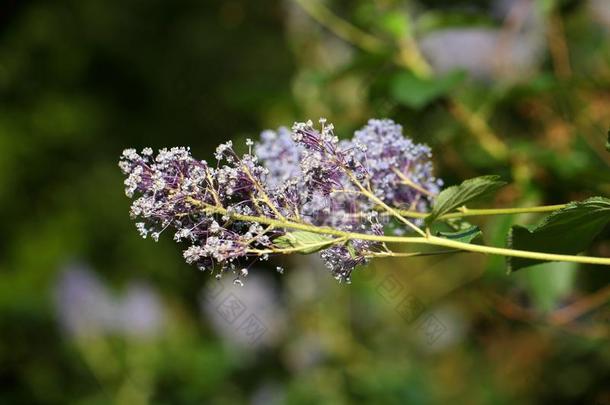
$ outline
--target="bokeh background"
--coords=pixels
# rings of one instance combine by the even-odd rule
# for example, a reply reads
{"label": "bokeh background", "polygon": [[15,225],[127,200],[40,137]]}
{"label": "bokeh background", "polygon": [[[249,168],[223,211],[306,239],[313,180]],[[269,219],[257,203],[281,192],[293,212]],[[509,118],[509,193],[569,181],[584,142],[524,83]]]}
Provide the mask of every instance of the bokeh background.
{"label": "bokeh background", "polygon": [[[433,146],[437,173],[449,186],[474,175],[499,174],[512,183],[487,204],[500,207],[561,203],[594,195],[610,195],[610,154],[603,148],[610,123],[610,4],[607,0],[557,1],[368,0],[80,1],[5,0],[0,6],[0,381],[0,403],[5,404],[285,404],[541,404],[610,404],[610,270],[601,267],[553,263],[505,275],[504,259],[462,254],[441,259],[379,260],[355,273],[352,285],[338,285],[314,257],[281,258],[251,271],[243,289],[227,278],[219,282],[182,262],[180,248],[166,235],[157,243],[140,239],[130,220],[117,160],[125,147],[191,146],[195,156],[208,160],[217,144],[231,138],[238,143],[264,129],[327,116],[344,138],[372,117],[390,117],[401,123],[410,137]],[[487,243],[502,245],[510,223],[535,224],[537,215],[478,219]],[[606,230],[589,250],[591,255],[610,256],[610,230]]]}

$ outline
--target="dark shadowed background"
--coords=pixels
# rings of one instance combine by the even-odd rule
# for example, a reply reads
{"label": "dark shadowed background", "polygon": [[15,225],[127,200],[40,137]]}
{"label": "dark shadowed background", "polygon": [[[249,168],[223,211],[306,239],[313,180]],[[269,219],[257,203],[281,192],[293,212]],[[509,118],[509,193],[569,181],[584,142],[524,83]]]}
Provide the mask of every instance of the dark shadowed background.
{"label": "dark shadowed background", "polygon": [[[229,276],[219,282],[183,262],[180,248],[165,234],[158,243],[141,239],[133,226],[117,162],[123,148],[190,146],[196,158],[210,159],[217,144],[229,139],[241,145],[246,137],[256,138],[262,130],[325,116],[345,138],[373,117],[390,117],[403,125],[408,135],[433,147],[437,175],[449,186],[474,175],[499,174],[512,183],[487,202],[489,206],[522,206],[561,203],[594,195],[610,196],[610,155],[604,147],[610,122],[610,3],[604,0],[376,1],[301,0],[147,1],[7,1],[0,6],[0,403],[157,404],[349,404],[507,404],[574,403],[610,405],[610,270],[601,267],[555,263],[542,265],[507,276],[503,259],[466,254],[439,259],[383,259],[355,272],[352,285],[338,285],[315,257],[280,258],[251,271],[244,287],[234,286]],[[511,223],[534,224],[536,215],[475,220],[485,231],[487,243],[501,245]],[[610,256],[610,230],[605,230],[587,253]]]}

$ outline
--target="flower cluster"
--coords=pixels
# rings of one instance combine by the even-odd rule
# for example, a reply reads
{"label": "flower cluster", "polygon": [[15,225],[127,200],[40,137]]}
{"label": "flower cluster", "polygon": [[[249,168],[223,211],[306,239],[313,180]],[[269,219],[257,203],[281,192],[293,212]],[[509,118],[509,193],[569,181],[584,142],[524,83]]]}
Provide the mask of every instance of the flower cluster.
{"label": "flower cluster", "polygon": [[[331,125],[320,119],[321,129],[316,129],[311,122],[295,124],[291,130],[264,131],[258,144],[248,140],[249,153],[240,156],[235,153],[231,142],[220,145],[215,152],[215,165],[194,159],[187,148],[162,149],[155,157],[149,147],[138,153],[132,149],[125,150],[119,166],[128,177],[125,181],[126,193],[130,198],[136,197],[130,210],[141,236],[157,240],[163,231],[172,229],[176,241],[189,243],[183,255],[187,263],[222,274],[230,270],[239,278],[246,275],[250,266],[257,260],[266,260],[269,254],[301,251],[300,245],[289,248],[279,245],[278,239],[294,230],[312,227],[332,228],[343,232],[382,235],[384,231],[379,212],[380,206],[424,211],[439,189],[441,182],[433,177],[429,147],[414,143],[402,135],[402,128],[390,120],[371,120],[348,141],[339,141]],[[321,256],[332,274],[340,281],[349,281],[353,269],[384,248],[380,243],[362,240],[338,240],[334,243],[322,244]]]}
{"label": "flower cluster", "polygon": [[343,143],[351,152],[351,158],[357,162],[365,162],[364,166],[367,181],[377,196],[390,206],[413,209],[422,211],[426,209],[434,196],[439,192],[442,185],[441,181],[433,177],[433,168],[431,160],[431,150],[427,145],[414,143],[411,139],[404,137],[402,133],[402,127],[390,120],[370,120],[368,124],[360,130],[355,132],[353,140]]}

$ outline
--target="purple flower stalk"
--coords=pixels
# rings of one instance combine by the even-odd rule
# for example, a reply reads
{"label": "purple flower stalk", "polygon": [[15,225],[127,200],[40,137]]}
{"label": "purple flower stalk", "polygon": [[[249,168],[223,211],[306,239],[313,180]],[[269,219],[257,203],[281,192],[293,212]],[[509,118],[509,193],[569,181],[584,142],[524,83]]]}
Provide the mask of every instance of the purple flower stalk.
{"label": "purple flower stalk", "polygon": [[[149,234],[156,241],[164,230],[171,229],[177,242],[185,242],[189,245],[184,251],[185,260],[203,270],[216,271],[217,278],[227,271],[235,273],[238,281],[257,260],[266,260],[269,254],[299,251],[278,245],[279,238],[290,232],[290,227],[281,224],[334,228],[341,231],[380,235],[384,232],[378,209],[380,204],[399,209],[425,211],[442,184],[432,174],[431,152],[427,146],[414,143],[402,135],[402,127],[389,120],[372,120],[350,140],[340,142],[334,133],[332,124],[320,119],[321,129],[317,130],[311,122],[295,124],[291,130],[284,128],[262,132],[260,142],[246,141],[250,152],[239,157],[234,151],[230,141],[216,148],[214,165],[192,158],[188,148],[162,149],[155,157],[149,147],[138,153],[132,149],[125,150],[120,162],[121,169],[127,176],[125,183],[127,197],[135,198],[131,210],[132,218],[137,219],[136,228],[145,239]],[[352,270],[383,247],[378,242],[359,240],[322,242],[321,257],[337,280],[349,282]]]}

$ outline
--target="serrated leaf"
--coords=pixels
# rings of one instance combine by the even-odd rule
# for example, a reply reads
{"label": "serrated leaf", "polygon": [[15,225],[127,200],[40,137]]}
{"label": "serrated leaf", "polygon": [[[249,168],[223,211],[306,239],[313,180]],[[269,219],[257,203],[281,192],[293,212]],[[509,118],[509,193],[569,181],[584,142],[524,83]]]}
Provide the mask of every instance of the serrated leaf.
{"label": "serrated leaf", "polygon": [[440,216],[450,212],[462,206],[479,198],[490,195],[506,184],[506,182],[500,180],[499,176],[491,175],[478,177],[466,180],[459,185],[446,188],[436,198],[430,215],[426,219],[426,223],[430,224]]}
{"label": "serrated leaf", "polygon": [[425,107],[429,103],[451,91],[454,87],[464,80],[465,76],[464,72],[458,71],[451,73],[444,77],[424,78],[419,77],[410,72],[404,72],[400,73],[393,77],[391,84],[391,93],[396,101],[411,108],[418,109]]}
{"label": "serrated leaf", "polygon": [[293,248],[298,249],[302,253],[307,254],[316,252],[328,246],[332,240],[332,238],[328,236],[316,233],[305,231],[294,231],[285,234],[274,239],[273,241],[276,246],[281,249]]}
{"label": "serrated leaf", "polygon": [[454,232],[437,232],[437,236],[439,236],[448,239],[465,243],[471,243],[473,240],[482,235],[481,229],[477,226],[472,226],[467,229]]}
{"label": "serrated leaf", "polygon": [[[508,237],[508,247],[512,249],[559,254],[577,254],[585,250],[602,230],[610,220],[610,200],[602,197],[594,197],[584,201],[572,203],[560,210],[554,212],[548,216],[538,225],[530,228],[516,225],[511,227]],[[541,260],[518,258],[508,258],[508,273],[527,267],[546,262]]]}

